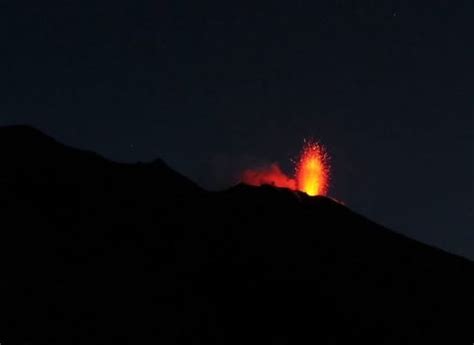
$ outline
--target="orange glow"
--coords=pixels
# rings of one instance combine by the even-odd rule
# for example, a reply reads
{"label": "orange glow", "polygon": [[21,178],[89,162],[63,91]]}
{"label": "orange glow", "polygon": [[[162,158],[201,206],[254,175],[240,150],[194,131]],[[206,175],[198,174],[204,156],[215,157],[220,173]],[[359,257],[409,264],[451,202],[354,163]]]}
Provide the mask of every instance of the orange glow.
{"label": "orange glow", "polygon": [[329,170],[327,154],[321,145],[310,141],[308,141],[303,148],[296,166],[296,173],[297,189],[306,193],[311,196],[320,195],[326,195],[328,190]]}
{"label": "orange glow", "polygon": [[285,175],[281,170],[277,163],[270,165],[272,166],[253,170],[254,169],[249,169],[245,171],[242,176],[242,182],[247,184],[256,186],[265,185],[271,185],[284,188],[288,188],[294,190],[296,189],[296,184],[295,180]]}
{"label": "orange glow", "polygon": [[242,175],[241,181],[247,184],[256,186],[265,185],[273,185],[277,187],[288,188],[292,190],[298,190],[306,193],[311,196],[320,195],[327,195],[329,184],[329,158],[323,146],[313,141],[306,141],[298,159],[295,163],[295,178],[289,177],[283,173],[279,166],[275,163],[268,167],[257,169],[248,169]]}

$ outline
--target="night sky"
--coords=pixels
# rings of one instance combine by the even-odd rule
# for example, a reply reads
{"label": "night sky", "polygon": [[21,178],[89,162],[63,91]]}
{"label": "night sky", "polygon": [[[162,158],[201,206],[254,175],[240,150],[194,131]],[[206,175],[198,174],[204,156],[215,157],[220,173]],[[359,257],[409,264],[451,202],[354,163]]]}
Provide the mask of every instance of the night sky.
{"label": "night sky", "polygon": [[263,1],[134,1],[27,1],[14,0],[0,2],[0,125],[20,123],[33,125],[67,144],[96,151],[111,159],[128,162],[147,161],[160,157],[172,167],[210,190],[230,187],[244,169],[277,161],[288,174],[305,138],[313,137],[324,144],[332,157],[332,182],[329,194],[369,218],[416,239],[474,259],[473,167],[474,57],[474,1],[399,0]]}

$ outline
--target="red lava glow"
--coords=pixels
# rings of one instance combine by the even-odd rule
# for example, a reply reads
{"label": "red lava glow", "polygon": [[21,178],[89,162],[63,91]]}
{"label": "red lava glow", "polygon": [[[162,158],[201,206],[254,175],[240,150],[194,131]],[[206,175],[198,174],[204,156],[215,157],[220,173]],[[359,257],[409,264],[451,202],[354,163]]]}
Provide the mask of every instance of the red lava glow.
{"label": "red lava glow", "polygon": [[327,195],[329,184],[329,175],[330,169],[328,161],[329,157],[323,146],[316,142],[311,141],[306,141],[300,154],[295,163],[295,177],[290,177],[285,174],[276,163],[268,167],[257,169],[247,169],[242,175],[242,182],[251,185],[258,186],[267,184],[299,191],[304,192],[311,196],[322,195]]}
{"label": "red lava glow", "polygon": [[294,190],[296,189],[296,184],[295,180],[285,175],[281,170],[279,166],[275,163],[268,167],[253,170],[251,169],[244,171],[242,178],[242,182],[246,183],[246,184],[258,186],[263,185],[273,185],[279,187],[288,188]]}

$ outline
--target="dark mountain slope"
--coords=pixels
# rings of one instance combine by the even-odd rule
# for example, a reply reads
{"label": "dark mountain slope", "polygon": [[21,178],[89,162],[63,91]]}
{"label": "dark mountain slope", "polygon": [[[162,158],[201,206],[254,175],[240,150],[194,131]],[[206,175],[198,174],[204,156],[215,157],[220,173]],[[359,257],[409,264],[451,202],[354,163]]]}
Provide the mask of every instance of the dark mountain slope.
{"label": "dark mountain slope", "polygon": [[[0,152],[4,161],[2,168],[2,177],[7,179],[7,176],[16,180],[24,176],[28,177],[28,183],[33,183],[38,180],[44,187],[44,182],[53,182],[57,183],[68,182],[78,185],[77,180],[88,182],[100,180],[107,185],[107,180],[117,176],[125,179],[122,188],[133,187],[140,185],[147,186],[147,190],[161,194],[166,193],[174,195],[179,194],[183,191],[196,191],[200,189],[194,183],[172,170],[161,160],[157,160],[151,163],[131,165],[111,162],[92,152],[71,148],[61,144],[37,130],[27,126],[11,126],[0,128]],[[137,193],[144,192],[138,189]],[[10,177],[7,173],[13,173]],[[123,181],[113,181],[119,183]]]}
{"label": "dark mountain slope", "polygon": [[112,163],[94,154],[66,147],[28,127],[0,128],[0,152],[3,160],[0,175],[0,264],[2,275],[0,290],[0,342],[15,344],[289,344],[301,343],[338,344],[360,341],[367,344],[471,343],[473,339],[474,263],[404,237],[369,221],[332,200],[270,187],[258,188],[240,185],[223,192],[207,193],[160,162],[133,165]]}

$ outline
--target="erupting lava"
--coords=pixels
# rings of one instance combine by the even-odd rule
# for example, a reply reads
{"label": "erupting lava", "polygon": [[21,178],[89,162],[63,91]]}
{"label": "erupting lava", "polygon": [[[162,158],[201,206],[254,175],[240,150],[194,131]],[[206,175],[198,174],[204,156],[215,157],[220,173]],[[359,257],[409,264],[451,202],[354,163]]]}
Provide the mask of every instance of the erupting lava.
{"label": "erupting lava", "polygon": [[304,146],[296,166],[296,175],[297,189],[306,193],[311,196],[318,195],[327,195],[329,175],[328,157],[325,151],[321,145],[309,141]]}
{"label": "erupting lava", "polygon": [[251,185],[260,186],[258,185],[269,184],[279,187],[287,188],[304,192],[311,196],[320,195],[326,195],[329,187],[329,166],[328,162],[329,158],[323,146],[313,141],[306,141],[299,157],[295,163],[295,178],[288,177],[284,174],[276,163],[269,167],[255,170],[250,169],[245,171],[242,176],[242,182]]}

